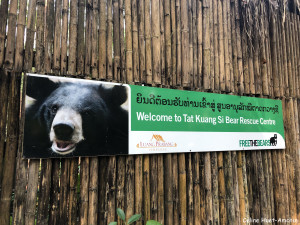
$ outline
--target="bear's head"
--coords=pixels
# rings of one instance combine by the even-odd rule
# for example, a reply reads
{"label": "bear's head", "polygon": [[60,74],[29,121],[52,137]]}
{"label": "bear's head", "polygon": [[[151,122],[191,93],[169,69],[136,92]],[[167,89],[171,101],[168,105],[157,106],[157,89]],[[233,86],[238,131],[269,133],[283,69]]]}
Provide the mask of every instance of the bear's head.
{"label": "bear's head", "polygon": [[[26,149],[24,154],[26,157],[26,151],[33,152],[42,157],[45,155],[40,151],[46,151],[49,155],[49,149],[52,156],[75,155],[96,155],[95,151],[101,151],[107,147],[108,138],[111,134],[110,130],[116,129],[115,124],[112,120],[127,119],[127,112],[120,107],[127,99],[127,94],[125,86],[115,85],[111,88],[104,87],[102,84],[94,84],[90,82],[61,82],[63,83],[54,82],[46,77],[28,76],[27,81],[27,91],[26,95],[36,100],[26,111],[25,122],[25,138],[24,145]],[[127,121],[121,121],[116,124],[124,124],[120,128],[124,133],[127,128]],[[120,118],[112,118],[117,115]]]}

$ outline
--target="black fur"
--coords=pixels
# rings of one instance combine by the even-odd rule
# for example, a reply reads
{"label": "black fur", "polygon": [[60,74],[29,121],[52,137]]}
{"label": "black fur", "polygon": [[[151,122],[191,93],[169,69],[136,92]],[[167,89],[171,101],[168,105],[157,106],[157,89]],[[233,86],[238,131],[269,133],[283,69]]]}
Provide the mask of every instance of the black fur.
{"label": "black fur", "polygon": [[52,122],[55,116],[55,112],[54,108],[59,108],[65,105],[81,114],[82,120],[83,135],[85,139],[78,144],[75,151],[65,156],[90,156],[101,155],[124,154],[128,154],[128,112],[120,106],[127,100],[126,87],[117,85],[110,89],[106,88],[102,85],[82,82],[71,83],[67,82],[61,83],[56,83],[44,77],[27,76],[27,95],[35,99],[35,103],[26,109],[24,137],[24,157],[32,158],[62,157],[51,150],[51,143],[49,137]]}

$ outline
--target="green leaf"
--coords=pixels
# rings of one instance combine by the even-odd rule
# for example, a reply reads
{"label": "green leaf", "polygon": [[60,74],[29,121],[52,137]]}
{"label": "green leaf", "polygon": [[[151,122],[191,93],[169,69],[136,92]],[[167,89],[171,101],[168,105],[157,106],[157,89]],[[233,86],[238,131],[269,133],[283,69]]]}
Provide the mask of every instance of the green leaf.
{"label": "green leaf", "polygon": [[117,222],[110,222],[109,225],[117,225]]}
{"label": "green leaf", "polygon": [[125,214],[123,210],[119,208],[117,208],[117,214],[126,224],[125,218],[126,220],[125,215]]}
{"label": "green leaf", "polygon": [[151,220],[147,221],[146,225],[163,225],[158,222],[154,220]]}
{"label": "green leaf", "polygon": [[141,214],[136,214],[134,215],[129,219],[127,224],[131,224],[131,223],[135,222],[141,218]]}

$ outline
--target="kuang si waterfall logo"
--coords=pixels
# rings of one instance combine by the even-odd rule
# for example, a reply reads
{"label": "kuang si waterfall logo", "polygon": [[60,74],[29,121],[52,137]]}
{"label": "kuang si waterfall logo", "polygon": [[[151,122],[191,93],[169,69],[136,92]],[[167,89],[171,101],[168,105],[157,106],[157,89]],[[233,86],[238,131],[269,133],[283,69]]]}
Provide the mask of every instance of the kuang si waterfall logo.
{"label": "kuang si waterfall logo", "polygon": [[138,147],[136,148],[148,148],[146,149],[153,148],[166,148],[177,147],[177,144],[174,142],[165,141],[163,137],[162,136],[157,134],[153,134],[150,140],[147,142],[140,141],[136,146]]}
{"label": "kuang si waterfall logo", "polygon": [[259,140],[239,140],[239,146],[242,147],[253,147],[270,146],[276,146],[277,144],[277,134],[273,134],[275,135],[269,139]]}

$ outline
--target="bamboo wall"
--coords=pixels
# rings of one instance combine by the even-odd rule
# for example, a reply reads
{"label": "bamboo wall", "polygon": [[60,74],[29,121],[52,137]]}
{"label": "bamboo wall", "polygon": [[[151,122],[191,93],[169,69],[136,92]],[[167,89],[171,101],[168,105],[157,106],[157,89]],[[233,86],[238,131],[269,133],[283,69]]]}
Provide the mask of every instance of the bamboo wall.
{"label": "bamboo wall", "polygon": [[[252,224],[244,218],[292,219],[300,221],[300,138],[299,134],[300,108],[300,19],[296,1],[264,1],[218,0],[15,0],[0,0],[0,190],[0,224],[68,224],[105,225],[117,219],[116,208],[122,208],[128,216],[141,212],[143,219],[136,224],[141,225],[150,219],[158,220],[164,225],[237,224]],[[23,72],[32,72],[152,86],[279,99],[283,102],[286,150],[249,151],[126,156],[62,159],[22,160],[23,119],[21,120],[20,109],[24,95],[21,90]],[[265,223],[260,224],[293,224],[285,221]]]}

